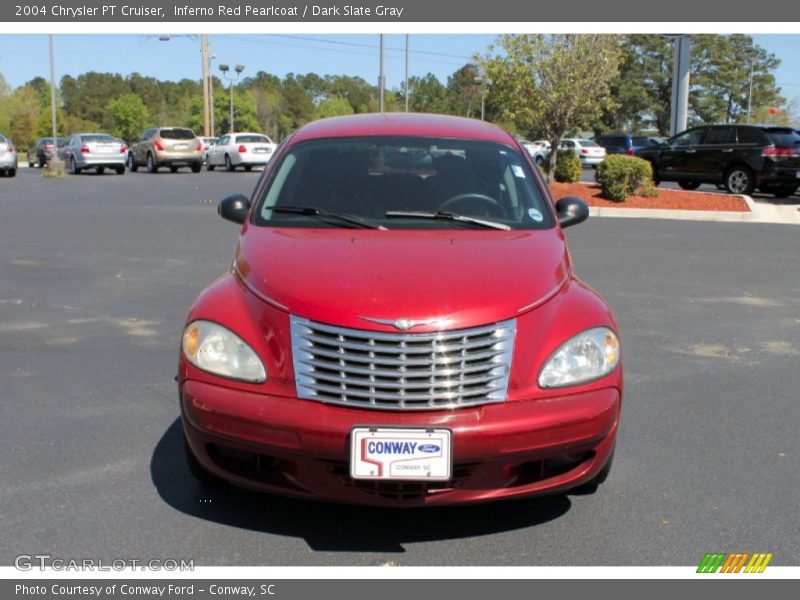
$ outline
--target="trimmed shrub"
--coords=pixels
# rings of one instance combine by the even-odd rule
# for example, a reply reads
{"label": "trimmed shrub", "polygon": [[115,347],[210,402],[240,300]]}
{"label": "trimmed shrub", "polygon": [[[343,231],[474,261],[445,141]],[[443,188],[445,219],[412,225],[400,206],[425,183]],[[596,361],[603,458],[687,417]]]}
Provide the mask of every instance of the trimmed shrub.
{"label": "trimmed shrub", "polygon": [[[556,165],[554,176],[555,181],[562,183],[575,183],[580,181],[582,170],[580,160],[573,150],[557,150]],[[548,153],[542,166],[545,173],[549,172],[551,153]]]}
{"label": "trimmed shrub", "polygon": [[598,165],[596,171],[596,179],[602,190],[602,197],[609,200],[621,202],[630,196],[636,195],[646,197],[657,197],[658,193],[652,178],[652,167],[649,161],[637,157],[624,155],[611,155]]}

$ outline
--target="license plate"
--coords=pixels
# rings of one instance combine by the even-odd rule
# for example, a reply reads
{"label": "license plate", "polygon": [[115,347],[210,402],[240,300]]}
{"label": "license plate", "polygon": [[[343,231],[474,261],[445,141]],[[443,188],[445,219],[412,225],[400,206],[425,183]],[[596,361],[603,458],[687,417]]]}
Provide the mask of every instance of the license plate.
{"label": "license plate", "polygon": [[113,146],[96,146],[95,148],[95,152],[100,153],[104,153],[106,154],[111,153],[115,150]]}
{"label": "license plate", "polygon": [[188,144],[184,143],[178,143],[180,144],[176,144],[172,147],[176,150],[184,150],[188,149]]}
{"label": "license plate", "polygon": [[254,151],[256,153],[267,153],[269,149],[265,148],[255,148]]}
{"label": "license plate", "polygon": [[405,428],[383,427],[356,427],[351,430],[351,477],[355,479],[388,480],[442,481],[452,479],[452,470],[451,430],[446,429]]}

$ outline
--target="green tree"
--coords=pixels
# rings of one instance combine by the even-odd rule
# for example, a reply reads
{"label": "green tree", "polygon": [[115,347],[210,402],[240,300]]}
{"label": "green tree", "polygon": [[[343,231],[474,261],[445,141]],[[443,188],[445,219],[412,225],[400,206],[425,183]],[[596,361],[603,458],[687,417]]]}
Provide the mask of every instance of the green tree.
{"label": "green tree", "polygon": [[480,84],[476,82],[480,74],[479,67],[474,64],[466,64],[448,77],[447,88],[447,101],[450,114],[471,117],[480,110],[481,92],[482,92]]}
{"label": "green tree", "polygon": [[448,113],[447,93],[447,89],[431,72],[422,77],[418,77],[414,76],[409,78],[409,110],[413,112],[440,113]]}
{"label": "green tree", "polygon": [[139,95],[131,93],[126,93],[111,101],[106,105],[104,123],[111,134],[130,142],[137,138],[150,122],[150,115],[148,109]]}
{"label": "green tree", "polygon": [[[569,131],[583,129],[594,124],[611,101],[610,93],[611,83],[617,74],[620,55],[618,40],[615,36],[594,34],[553,34],[502,35],[498,43],[505,54],[485,59],[482,65],[489,79],[493,81],[492,92],[501,110],[501,116],[516,123],[521,131],[541,131],[555,148],[562,137]],[[549,173],[555,173],[557,152],[551,152]]]}
{"label": "green tree", "polygon": [[[694,123],[726,123],[746,121],[748,100],[751,100],[751,110],[762,107],[779,106],[784,102],[772,72],[780,65],[780,59],[754,43],[749,35],[695,35],[692,49],[690,106]],[[752,97],[750,93],[750,80],[752,66]]]}
{"label": "green tree", "polygon": [[347,99],[336,95],[332,95],[321,101],[317,109],[317,116],[320,118],[354,114],[354,110]]}

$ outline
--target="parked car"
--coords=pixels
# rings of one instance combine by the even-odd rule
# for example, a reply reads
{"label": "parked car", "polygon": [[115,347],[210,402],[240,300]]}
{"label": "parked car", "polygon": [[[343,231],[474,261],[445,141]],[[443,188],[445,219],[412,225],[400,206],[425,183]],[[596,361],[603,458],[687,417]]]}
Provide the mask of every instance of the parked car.
{"label": "parked car", "polygon": [[99,174],[103,174],[106,168],[113,169],[117,174],[121,175],[125,173],[125,164],[128,148],[122,141],[108,134],[102,133],[82,133],[70,136],[64,145],[58,147],[58,157],[63,161],[71,174],[78,174],[87,169],[93,169]]}
{"label": "parked car", "polygon": [[574,138],[570,139],[565,139],[560,141],[558,150],[571,150],[577,155],[584,167],[588,166],[595,167],[605,159],[606,154],[606,150],[593,141],[585,139]]}
{"label": "parked car", "polygon": [[10,140],[0,133],[0,175],[14,177],[18,167],[18,161],[17,152],[11,140]]}
{"label": "parked car", "polygon": [[540,144],[526,140],[522,139],[518,140],[520,144],[526,151],[534,162],[539,166],[543,165],[546,159],[549,150]]}
{"label": "parked car", "polygon": [[190,129],[175,127],[148,128],[143,132],[138,141],[132,144],[128,153],[127,163],[130,170],[135,173],[140,166],[144,166],[149,173],[156,173],[162,167],[168,167],[174,174],[180,167],[190,167],[193,172],[197,173],[201,171],[203,160],[203,144]]}
{"label": "parked car", "polygon": [[209,171],[213,171],[217,167],[225,167],[227,171],[232,171],[241,166],[249,172],[254,166],[262,166],[268,163],[277,146],[268,136],[257,133],[248,133],[244,132],[226,134],[220,138],[214,146],[210,148],[206,164]]}
{"label": "parked car", "polygon": [[793,194],[800,184],[800,134],[788,127],[741,125],[715,125],[697,127],[684,131],[669,139],[665,145],[639,150],[636,155],[652,162],[654,181],[675,181],[684,189],[695,189],[703,183],[724,185],[729,193],[750,195],[757,188],[764,192],[783,197]]}
{"label": "parked car", "polygon": [[360,504],[407,506],[479,502],[580,489],[592,492],[610,469],[620,415],[623,380],[617,329],[609,308],[597,293],[575,278],[562,229],[588,218],[587,204],[574,197],[552,202],[544,180],[512,136],[485,122],[449,116],[402,113],[337,117],[310,123],[285,140],[259,179],[251,198],[237,193],[219,202],[219,215],[242,226],[232,269],[203,290],[188,313],[179,353],[178,385],[189,469],[204,482],[225,480],[238,485],[291,496]]}
{"label": "parked car", "polygon": [[47,162],[56,156],[58,147],[62,146],[66,143],[67,138],[60,137],[56,138],[56,142],[54,145],[52,136],[38,139],[35,144],[28,149],[27,154],[27,161],[30,168],[37,166],[42,169]]}
{"label": "parked car", "polygon": [[205,163],[207,160],[207,154],[211,146],[213,146],[217,142],[219,138],[215,137],[201,137],[199,138],[203,145],[203,162]]}
{"label": "parked car", "polygon": [[599,145],[606,149],[606,155],[619,154],[634,155],[637,150],[648,147],[661,145],[663,142],[660,138],[649,136],[634,136],[626,134],[605,134],[596,137],[594,141]]}

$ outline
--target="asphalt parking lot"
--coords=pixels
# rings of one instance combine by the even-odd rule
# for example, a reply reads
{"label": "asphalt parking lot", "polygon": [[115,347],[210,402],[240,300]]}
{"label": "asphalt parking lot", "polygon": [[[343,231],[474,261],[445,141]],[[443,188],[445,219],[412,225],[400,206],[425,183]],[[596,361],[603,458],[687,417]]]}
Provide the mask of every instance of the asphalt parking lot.
{"label": "asphalt parking lot", "polygon": [[593,496],[570,495],[486,506],[405,511],[353,508],[286,500],[230,488],[210,493],[193,480],[183,464],[175,376],[179,338],[187,309],[200,289],[228,267],[238,228],[216,216],[216,200],[232,192],[249,193],[259,173],[91,174],[59,180],[42,179],[37,169],[20,169],[16,177],[0,179],[0,431],[2,564],[10,565],[17,554],[45,553],[62,558],[182,558],[209,565],[694,565],[708,552],[773,552],[773,565],[800,565],[800,448],[797,443],[800,406],[800,230],[798,226],[597,218],[567,231],[577,274],[603,294],[620,321],[627,386],[616,462],[607,483]]}

